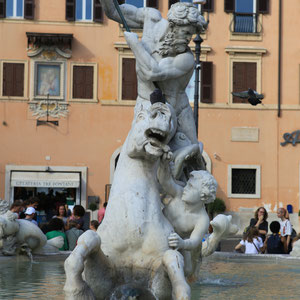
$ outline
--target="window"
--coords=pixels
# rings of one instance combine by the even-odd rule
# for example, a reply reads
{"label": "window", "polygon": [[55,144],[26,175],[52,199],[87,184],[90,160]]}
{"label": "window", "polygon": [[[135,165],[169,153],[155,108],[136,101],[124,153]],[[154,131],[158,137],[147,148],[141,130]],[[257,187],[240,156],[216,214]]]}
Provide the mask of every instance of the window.
{"label": "window", "polygon": [[255,90],[259,93],[262,93],[262,55],[268,51],[265,48],[255,47],[230,46],[232,47],[226,47],[225,50],[229,55],[229,103],[234,103],[234,106],[242,102],[241,106],[249,102],[236,97],[233,97],[232,92],[238,92],[245,91],[251,88]]}
{"label": "window", "polygon": [[63,100],[64,98],[64,62],[57,62],[53,63],[41,61],[32,61],[33,65],[34,75],[33,73],[34,78],[32,88],[32,100],[45,100],[47,95],[49,95],[50,99]]}
{"label": "window", "polygon": [[72,84],[71,89],[71,101],[80,101],[84,100],[93,101],[97,101],[97,65],[95,64],[71,63],[71,80]]}
{"label": "window", "polygon": [[260,198],[260,166],[256,165],[228,165],[228,197],[237,198]]}
{"label": "window", "polygon": [[33,19],[34,17],[34,0],[0,0],[0,18],[18,18]]}
{"label": "window", "polygon": [[[200,98],[202,103],[212,103],[213,101],[212,95],[213,85],[212,87],[213,81],[213,64],[212,62],[202,61],[201,64],[200,79],[199,90]],[[186,93],[188,98],[190,102],[194,102],[195,82],[195,72],[194,72],[186,89]]]}
{"label": "window", "polygon": [[121,99],[124,100],[136,100],[137,96],[137,77],[135,63],[135,58],[123,58],[122,61],[122,95]]}
{"label": "window", "polygon": [[87,21],[102,22],[103,20],[103,15],[102,8],[100,0],[66,0],[66,19],[69,21]]}
{"label": "window", "polygon": [[[256,91],[257,66],[255,62],[233,62],[233,92],[239,92],[248,90],[250,88]],[[232,103],[248,103],[247,99],[243,99],[234,96],[233,99]]]}
{"label": "window", "polygon": [[144,7],[149,7],[158,8],[158,0],[118,0],[119,4],[124,4],[124,3],[133,5],[139,8]]}
{"label": "window", "polygon": [[233,13],[233,19],[230,28],[232,32],[239,33],[260,33],[262,29],[261,23],[258,14],[265,14],[269,12],[269,0],[225,0],[224,5],[225,12]]}
{"label": "window", "polygon": [[3,78],[2,95],[5,96],[10,96],[23,97],[24,95],[24,64],[22,63],[3,63]]}

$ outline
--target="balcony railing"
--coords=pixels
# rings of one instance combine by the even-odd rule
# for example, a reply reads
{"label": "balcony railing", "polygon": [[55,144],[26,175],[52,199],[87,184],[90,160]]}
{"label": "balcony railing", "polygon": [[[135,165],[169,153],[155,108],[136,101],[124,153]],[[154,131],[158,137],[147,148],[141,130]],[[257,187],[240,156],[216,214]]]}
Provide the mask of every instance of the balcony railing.
{"label": "balcony railing", "polygon": [[259,33],[262,31],[262,27],[259,21],[258,14],[254,13],[234,13],[233,15],[233,19],[230,25],[230,31],[234,33]]}

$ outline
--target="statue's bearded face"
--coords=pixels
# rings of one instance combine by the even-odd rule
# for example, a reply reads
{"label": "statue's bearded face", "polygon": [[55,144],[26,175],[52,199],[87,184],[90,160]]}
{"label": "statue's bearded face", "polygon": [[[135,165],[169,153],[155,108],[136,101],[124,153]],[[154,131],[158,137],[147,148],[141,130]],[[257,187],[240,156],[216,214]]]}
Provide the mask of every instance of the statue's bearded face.
{"label": "statue's bearded face", "polygon": [[164,37],[162,44],[162,45],[159,49],[159,53],[163,56],[174,56],[178,54],[186,52],[188,49],[188,45],[191,39],[194,32],[194,29],[192,25],[171,25],[170,24],[169,29]]}

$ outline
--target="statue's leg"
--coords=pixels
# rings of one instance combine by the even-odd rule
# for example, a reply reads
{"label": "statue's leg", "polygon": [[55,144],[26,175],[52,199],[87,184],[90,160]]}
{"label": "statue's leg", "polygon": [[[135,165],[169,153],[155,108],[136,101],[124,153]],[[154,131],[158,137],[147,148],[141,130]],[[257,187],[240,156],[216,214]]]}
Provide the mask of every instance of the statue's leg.
{"label": "statue's leg", "polygon": [[172,298],[175,300],[189,300],[191,296],[190,286],[187,284],[184,273],[184,259],[182,255],[178,251],[174,250],[169,250],[164,253],[163,259],[163,264],[167,272],[172,285]]}
{"label": "statue's leg", "polygon": [[[76,247],[66,260],[65,265],[66,280],[64,288],[65,295],[65,299],[91,300],[98,299],[104,299],[106,294],[112,287],[112,280],[108,277],[112,274],[108,270],[106,258],[101,250],[101,240],[98,234],[92,230],[88,230],[79,237]],[[82,274],[85,270],[85,280],[83,279]]]}

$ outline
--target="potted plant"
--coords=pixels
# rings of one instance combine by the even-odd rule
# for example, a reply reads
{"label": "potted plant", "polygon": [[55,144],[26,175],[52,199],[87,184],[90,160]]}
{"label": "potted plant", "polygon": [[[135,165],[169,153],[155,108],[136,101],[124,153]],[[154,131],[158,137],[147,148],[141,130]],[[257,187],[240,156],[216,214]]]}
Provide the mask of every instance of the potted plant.
{"label": "potted plant", "polygon": [[210,218],[211,219],[212,219],[218,214],[225,212],[226,208],[225,202],[221,199],[220,198],[216,198],[214,201],[214,202],[208,204],[207,207],[207,211]]}

